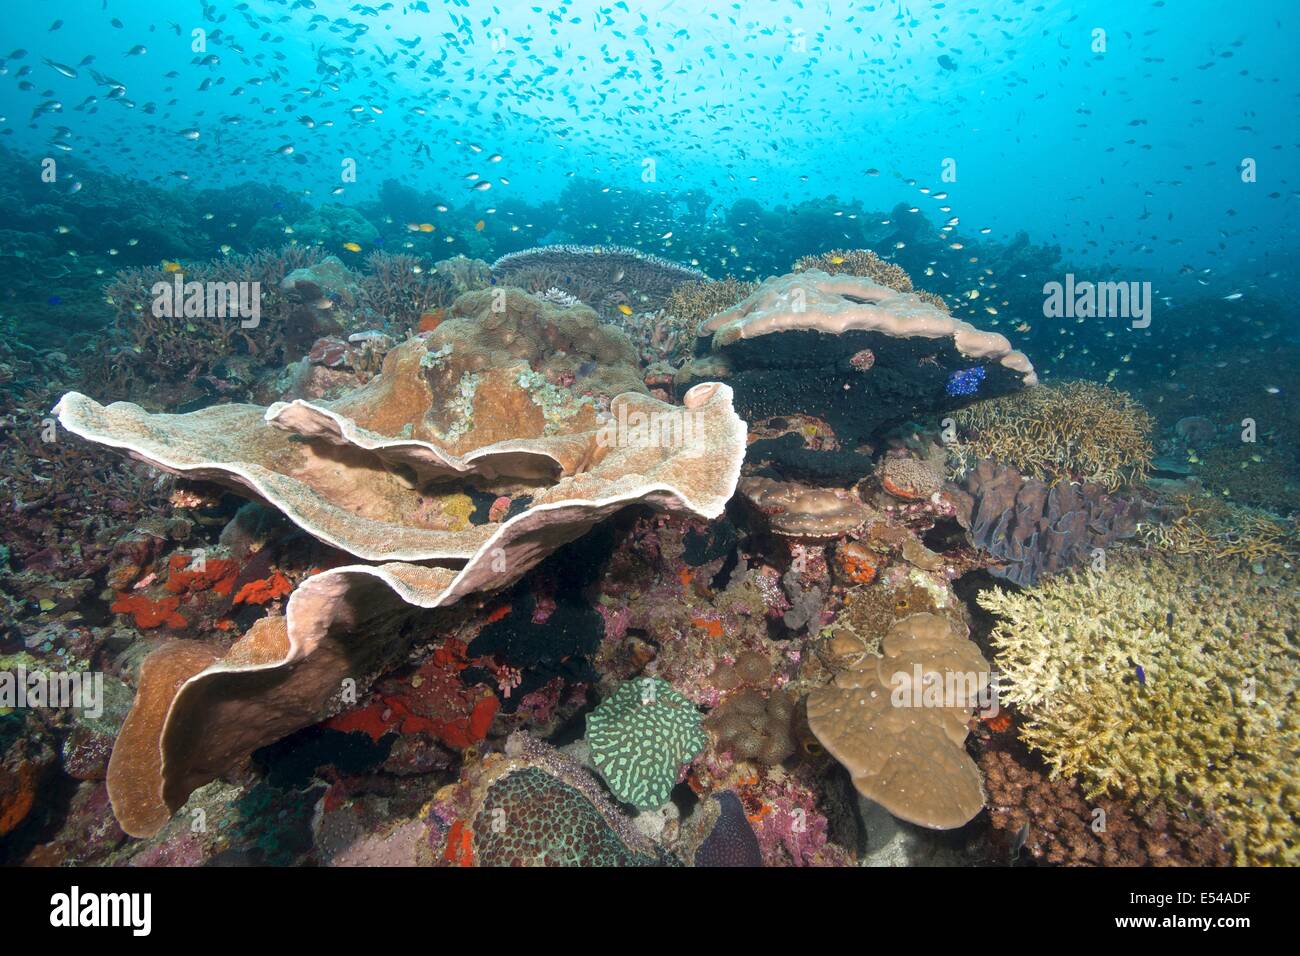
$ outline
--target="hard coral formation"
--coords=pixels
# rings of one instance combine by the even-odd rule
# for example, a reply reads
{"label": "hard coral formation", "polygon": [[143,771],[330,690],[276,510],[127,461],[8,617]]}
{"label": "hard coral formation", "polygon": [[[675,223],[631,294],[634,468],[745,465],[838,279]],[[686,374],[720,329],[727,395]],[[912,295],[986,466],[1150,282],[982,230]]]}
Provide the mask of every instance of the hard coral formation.
{"label": "hard coral formation", "polygon": [[957,411],[955,417],[961,440],[952,447],[960,470],[969,470],[981,459],[994,459],[1016,467],[1022,474],[1048,482],[1085,481],[1099,484],[1111,491],[1142,480],[1150,468],[1153,451],[1149,437],[1153,422],[1146,410],[1125,393],[1089,382],[1079,381],[1050,385],[976,403]]}
{"label": "hard coral formation", "polygon": [[[980,393],[997,396],[1036,382],[1032,364],[1000,334],[985,332],[955,318],[912,293],[901,293],[867,279],[812,271],[768,279],[747,298],[701,325],[697,357],[679,371],[676,381],[680,388],[706,377],[725,378],[737,392],[738,410],[752,421],[800,414],[822,419],[849,450],[877,438],[885,428],[965,404],[971,396],[951,393],[947,386],[952,372],[974,366],[986,370]],[[864,372],[863,349],[872,354],[870,365]]]}
{"label": "hard coral formation", "polygon": [[617,246],[552,245],[514,252],[501,257],[492,264],[492,273],[497,285],[520,285],[523,277],[531,277],[524,287],[532,291],[542,291],[553,286],[570,293],[604,314],[612,314],[620,304],[636,311],[656,310],[662,307],[676,287],[685,282],[708,280],[707,276],[699,270],[630,248]]}
{"label": "hard coral formation", "polygon": [[1056,577],[1029,592],[983,592],[979,603],[1001,619],[991,638],[1005,682],[1001,694],[1028,718],[1021,736],[1042,753],[1056,777],[1080,776],[1089,794],[1109,793],[1204,807],[1215,814],[1234,845],[1238,862],[1295,864],[1299,859],[1294,822],[1300,812],[1300,778],[1295,756],[1300,750],[1300,709],[1297,705],[1300,619],[1296,574],[1258,575],[1238,563],[1166,556],[1111,560],[1105,573],[1090,569]]}
{"label": "hard coral formation", "polygon": [[446,827],[437,862],[457,866],[637,866],[668,864],[671,858],[633,828],[628,819],[610,803],[591,776],[571,759],[527,735],[515,734],[507,740],[505,754],[489,754],[480,763],[468,765],[460,781],[440,794],[432,812]]}
{"label": "hard coral formation", "polygon": [[901,819],[935,829],[949,829],[965,825],[985,805],[980,773],[964,748],[970,714],[990,681],[989,667],[977,648],[945,617],[924,613],[905,617],[892,626],[881,643],[881,655],[866,654],[858,664],[837,674],[831,684],[808,693],[807,723],[822,745],[846,768],[859,792]]}
{"label": "hard coral formation", "polygon": [[707,743],[699,711],[667,682],[657,678],[642,678],[624,682],[587,717],[586,740],[596,767],[618,800],[644,810],[657,809],[666,802],[683,766],[696,757]]}
{"label": "hard coral formation", "polygon": [[990,822],[1001,838],[998,842],[1008,863],[1026,855],[1041,863],[1070,866],[1223,866],[1231,862],[1224,835],[1217,828],[1183,811],[1157,804],[1139,811],[1109,797],[1086,798],[1075,779],[1053,778],[1007,748],[991,748],[982,753],[978,762],[985,776]]}
{"label": "hard coral formation", "polygon": [[[402,624],[415,610],[450,605],[470,593],[510,585],[553,551],[631,502],[710,517],[719,514],[734,488],[743,452],[744,427],[731,409],[729,388],[710,384],[688,393],[679,407],[629,392],[613,398],[610,417],[599,416],[586,397],[533,371],[526,362],[485,370],[468,404],[461,404],[465,373],[455,374],[456,364],[476,361],[457,352],[457,322],[452,319],[427,338],[414,339],[389,354],[381,377],[336,402],[216,406],[182,416],[151,416],[132,405],[101,406],[75,392],[64,396],[57,409],[64,428],[176,473],[216,481],[272,504],[310,535],[361,558],[392,563],[336,567],[308,579],[289,599],[285,617],[263,619],[226,653],[190,641],[165,646],[145,665],[136,704],[115,750],[108,777],[115,810],[128,833],[152,833],[192,790],[258,747],[339,710],[343,680],[366,681],[403,651],[411,636]],[[502,521],[453,530],[441,512],[427,509],[424,496],[456,486],[527,489],[528,507]],[[678,442],[640,442],[625,426],[636,416],[672,420],[690,415],[692,428],[678,430]],[[605,340],[591,329],[593,349]]]}
{"label": "hard coral formation", "polygon": [[1141,537],[1149,545],[1171,553],[1217,559],[1241,559],[1253,562],[1300,560],[1300,520],[1295,516],[1285,518],[1265,510],[1224,500],[1216,495],[1187,493],[1174,496],[1157,509],[1158,520],[1147,523],[1141,530]]}
{"label": "hard coral formation", "polygon": [[764,517],[772,532],[782,537],[812,541],[828,541],[845,536],[861,527],[875,513],[851,492],[834,489],[816,488],[759,477],[741,478],[737,491]]}

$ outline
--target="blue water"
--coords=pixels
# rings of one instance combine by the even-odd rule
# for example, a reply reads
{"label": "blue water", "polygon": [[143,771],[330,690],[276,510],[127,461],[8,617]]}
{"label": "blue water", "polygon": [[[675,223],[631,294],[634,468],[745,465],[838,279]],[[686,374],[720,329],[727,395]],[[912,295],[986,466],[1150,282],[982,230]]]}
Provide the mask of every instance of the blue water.
{"label": "blue water", "polygon": [[[1290,0],[1111,2],[813,2],[798,0],[512,3],[461,0],[374,4],[304,0],[158,4],[144,0],[57,0],[9,9],[0,46],[0,141],[32,158],[48,156],[79,169],[116,172],[179,191],[260,182],[299,191],[312,202],[372,200],[386,178],[444,198],[449,211],[423,217],[454,235],[484,218],[488,234],[511,232],[511,249],[551,239],[524,215],[498,220],[512,204],[554,200],[574,177],[590,178],[615,191],[699,192],[715,218],[743,197],[769,208],[822,197],[879,211],[904,202],[952,234],[1008,239],[1022,229],[1036,242],[1059,244],[1070,261],[1124,269],[1132,280],[1156,278],[1166,292],[1197,279],[1210,291],[1294,294],[1291,264],[1296,252],[1298,70],[1292,48],[1300,7]],[[609,236],[684,261],[699,251],[666,214],[662,221],[601,223]],[[1242,182],[1241,164],[1253,158],[1258,181]]]}

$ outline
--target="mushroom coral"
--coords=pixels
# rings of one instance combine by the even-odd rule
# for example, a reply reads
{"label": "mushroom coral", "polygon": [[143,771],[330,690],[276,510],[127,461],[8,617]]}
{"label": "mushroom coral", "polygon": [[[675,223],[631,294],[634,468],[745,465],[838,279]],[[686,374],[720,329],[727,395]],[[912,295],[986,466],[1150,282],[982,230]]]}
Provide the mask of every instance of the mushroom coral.
{"label": "mushroom coral", "polygon": [[[175,642],[152,653],[141,669],[136,701],[114,749],[108,775],[109,794],[122,829],[135,836],[156,832],[196,787],[221,775],[253,750],[340,710],[346,687],[367,682],[403,655],[411,640],[410,616],[422,609],[446,607],[470,594],[508,586],[554,551],[630,503],[706,518],[718,516],[735,488],[745,444],[745,425],[733,412],[731,389],[713,382],[694,388],[677,407],[631,391],[611,398],[608,411],[563,380],[554,383],[524,360],[481,369],[463,344],[468,331],[452,321],[391,351],[379,378],[334,402],[215,406],[182,415],[151,415],[128,403],[103,406],[74,391],[55,407],[61,424],[70,431],[174,474],[215,482],[270,504],[308,534],[365,562],[332,568],[305,580],[289,599],[284,617],[261,619],[225,654],[196,641]],[[426,496],[473,485],[491,493],[526,490],[527,508],[503,520],[450,529],[435,509],[422,507]],[[657,421],[673,426],[645,429],[638,424]]]}

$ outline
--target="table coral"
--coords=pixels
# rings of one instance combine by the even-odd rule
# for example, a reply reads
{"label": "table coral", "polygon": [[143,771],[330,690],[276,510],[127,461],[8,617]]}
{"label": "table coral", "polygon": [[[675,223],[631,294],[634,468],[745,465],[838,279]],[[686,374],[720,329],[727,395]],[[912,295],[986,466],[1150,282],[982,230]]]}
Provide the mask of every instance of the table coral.
{"label": "table coral", "polygon": [[[335,402],[212,406],[190,414],[150,416],[133,404],[102,406],[77,393],[66,394],[57,407],[62,427],[169,471],[219,483],[266,501],[315,538],[364,560],[390,563],[345,565],[311,576],[289,597],[284,616],[262,619],[223,655],[201,645],[163,646],[155,666],[142,670],[136,707],[124,726],[109,767],[109,791],[124,828],[134,835],[154,832],[193,790],[255,749],[341,709],[344,680],[364,685],[400,658],[413,636],[404,621],[421,610],[449,606],[468,594],[510,586],[552,552],[634,502],[708,518],[717,517],[735,487],[744,447],[745,427],[732,410],[730,389],[715,383],[693,388],[674,406],[635,391],[613,396],[606,417],[578,379],[570,387],[550,381],[522,359],[483,368],[479,350],[465,352],[460,345],[494,333],[508,358],[516,344],[534,351],[553,332],[581,355],[621,354],[627,340],[596,324],[590,313],[547,317],[538,328],[520,329],[516,321],[546,308],[517,292],[516,311],[482,317],[484,328],[472,329],[467,317],[491,308],[471,292],[452,308],[457,317],[387,353],[383,374]],[[458,482],[490,499],[508,488],[521,508],[501,521],[448,530],[444,514],[425,507],[425,494]],[[684,423],[673,441],[641,442],[628,423],[644,419]],[[261,599],[284,593],[284,584],[273,576],[244,595]],[[278,670],[278,683],[259,675]]]}
{"label": "table coral", "polygon": [[1193,801],[1216,814],[1234,845],[1238,862],[1295,864],[1300,858],[1296,821],[1300,814],[1300,709],[1297,705],[1300,619],[1295,571],[1259,576],[1240,562],[1153,555],[1113,559],[1104,573],[1091,569],[1058,576],[1028,592],[987,591],[979,603],[1001,619],[991,639],[1005,682],[1001,694],[1028,718],[1021,737],[1042,753],[1056,776],[1081,776],[1089,794],[1118,793],[1179,804]]}
{"label": "table coral", "polygon": [[708,743],[701,726],[701,716],[692,703],[659,678],[644,678],[624,682],[588,716],[586,737],[595,765],[617,798],[640,809],[654,809],[666,802],[684,764],[689,763]]}

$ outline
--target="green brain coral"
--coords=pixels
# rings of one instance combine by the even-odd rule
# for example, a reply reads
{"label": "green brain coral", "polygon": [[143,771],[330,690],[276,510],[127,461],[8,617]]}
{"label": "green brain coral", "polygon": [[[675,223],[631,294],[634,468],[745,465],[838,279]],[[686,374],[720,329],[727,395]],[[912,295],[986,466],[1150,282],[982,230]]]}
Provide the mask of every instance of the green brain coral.
{"label": "green brain coral", "polygon": [[1021,736],[1044,755],[1056,776],[1080,775],[1090,794],[1108,792],[1212,810],[1232,840],[1239,863],[1300,864],[1300,760],[1300,708],[1296,707],[1300,684],[1300,577],[1293,570],[1280,575],[1255,575],[1245,563],[1156,555],[1113,559],[1105,572],[1090,570],[1053,577],[1032,592],[986,591],[978,602],[1001,619],[991,639],[1003,677],[1001,699],[1016,705],[1028,719]]}
{"label": "green brain coral", "polygon": [[677,780],[680,767],[694,758],[704,747],[707,741],[700,714],[692,703],[659,678],[641,678],[624,682],[588,716],[586,738],[596,766],[617,798],[640,809],[654,809],[664,804]]}

